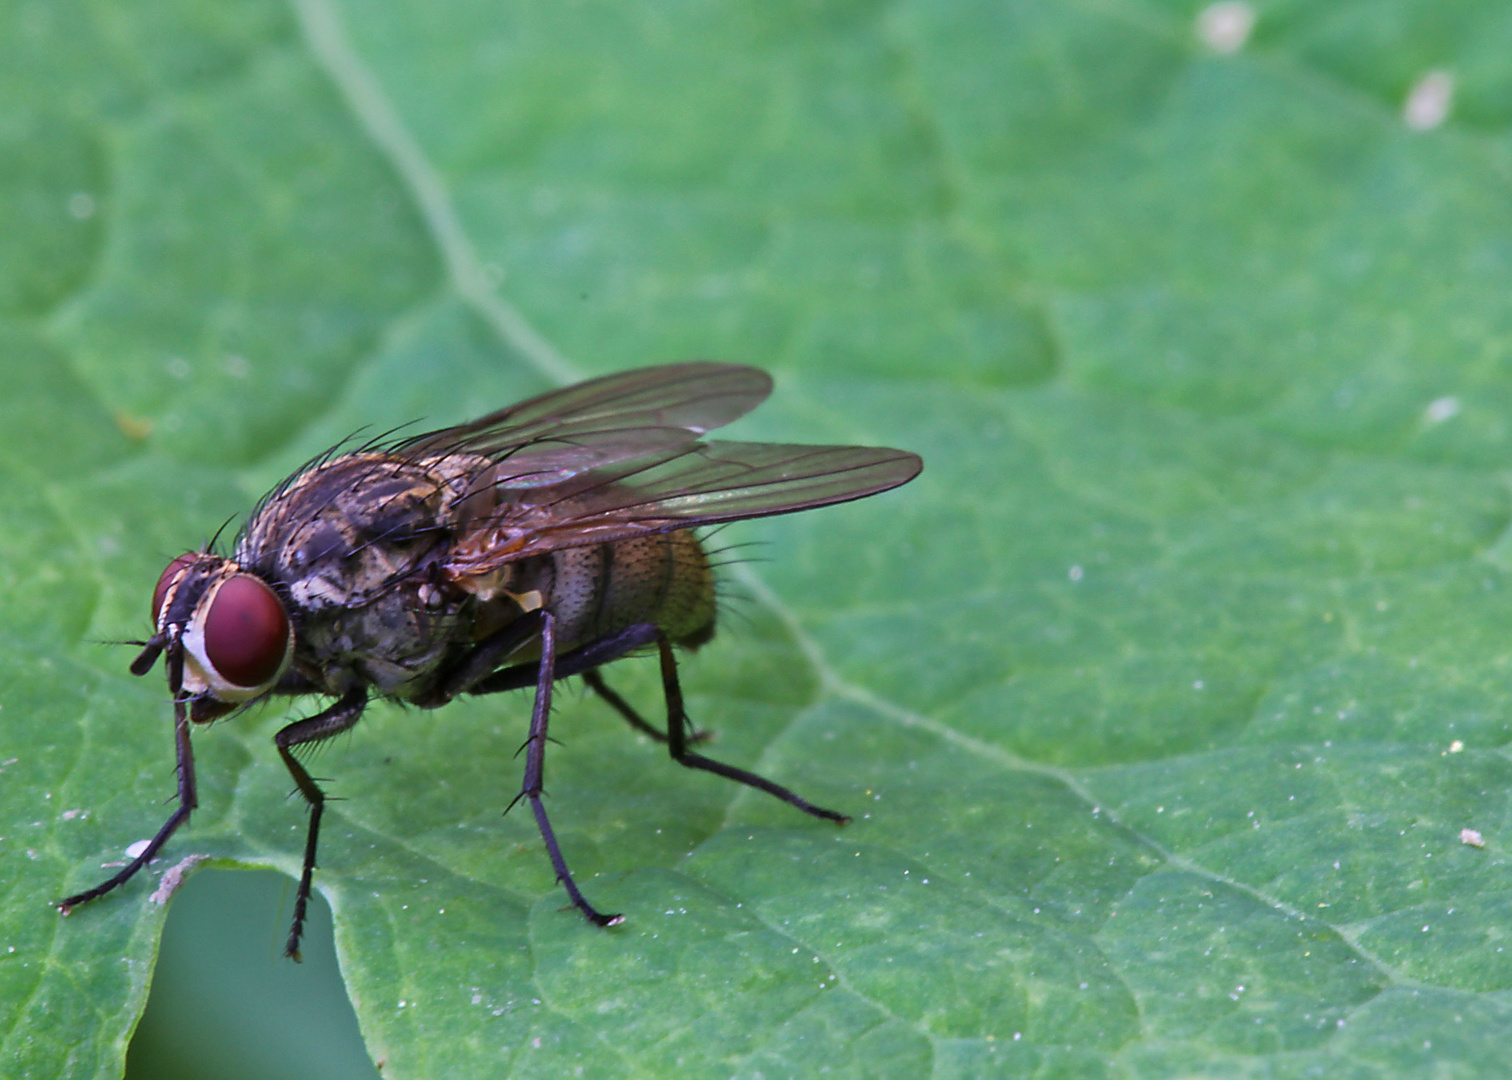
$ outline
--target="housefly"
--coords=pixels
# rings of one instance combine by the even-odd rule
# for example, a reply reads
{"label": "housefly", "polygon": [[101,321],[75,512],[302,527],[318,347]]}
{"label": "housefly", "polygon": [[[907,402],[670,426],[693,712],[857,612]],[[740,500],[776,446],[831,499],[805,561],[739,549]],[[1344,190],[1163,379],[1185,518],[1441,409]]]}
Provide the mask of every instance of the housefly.
{"label": "housefly", "polygon": [[[176,720],[177,806],[146,847],[109,880],[59,902],[64,912],[122,886],[153,858],[198,805],[190,730],[274,695],[327,695],[333,704],[278,731],[273,742],[310,812],[287,954],[297,960],[326,796],[297,752],[354,727],[373,696],[433,709],[457,698],[533,687],[535,694],[520,795],[532,811],[558,879],[582,916],[603,927],[622,920],[595,908],[577,888],[540,798],[553,683],[577,674],[631,725],[665,743],[674,761],[758,788],[814,816],[844,824],[846,816],[810,803],[778,783],[696,753],[680,690],[675,649],[697,650],[715,632],[715,580],[695,527],[814,508],[876,494],[911,480],[923,466],[913,453],[881,448],[706,441],[704,435],[755,408],[772,390],[769,375],[753,367],[697,362],[629,371],[556,390],[456,427],[321,455],[274,488],[254,509],[228,557],[210,549],[179,555],[164,570],[151,597],[154,631],[129,669],[142,676],[163,656]],[[667,721],[659,731],[605,683],[599,668],[628,654],[654,650],[659,657]]]}

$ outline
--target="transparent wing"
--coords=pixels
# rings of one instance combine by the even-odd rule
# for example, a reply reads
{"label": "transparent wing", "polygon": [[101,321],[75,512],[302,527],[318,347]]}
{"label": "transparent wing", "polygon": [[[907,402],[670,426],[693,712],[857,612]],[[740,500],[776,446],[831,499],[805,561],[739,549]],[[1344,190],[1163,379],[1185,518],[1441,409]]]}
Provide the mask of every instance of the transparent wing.
{"label": "transparent wing", "polygon": [[427,433],[396,443],[389,452],[413,459],[458,454],[485,456],[497,463],[491,482],[502,486],[535,487],[554,484],[589,470],[694,444],[700,436],[745,414],[767,397],[773,387],[769,375],[756,367],[706,362],[694,362],[635,370],[598,378],[537,396],[466,424]]}
{"label": "transparent wing", "polygon": [[447,564],[455,578],[483,573],[511,561],[556,550],[696,526],[793,512],[839,503],[882,492],[911,480],[923,467],[916,454],[887,448],[715,442],[687,446],[593,470],[559,484],[519,492],[485,519],[481,519],[453,548]]}

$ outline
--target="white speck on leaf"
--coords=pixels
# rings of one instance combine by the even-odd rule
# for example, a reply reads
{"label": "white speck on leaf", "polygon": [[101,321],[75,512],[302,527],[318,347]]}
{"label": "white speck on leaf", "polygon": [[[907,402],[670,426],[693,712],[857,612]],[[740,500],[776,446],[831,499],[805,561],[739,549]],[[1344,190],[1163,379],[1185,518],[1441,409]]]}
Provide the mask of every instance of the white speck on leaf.
{"label": "white speck on leaf", "polygon": [[1459,413],[1461,407],[1459,399],[1453,396],[1445,396],[1434,400],[1426,407],[1424,415],[1427,422],[1432,423],[1440,423],[1453,417]]}
{"label": "white speck on leaf", "polygon": [[1453,76],[1445,70],[1433,70],[1426,73],[1413,84],[1409,91],[1403,107],[1403,119],[1408,128],[1415,131],[1427,131],[1441,126],[1448,116],[1453,103],[1454,83]]}
{"label": "white speck on leaf", "polygon": [[1240,0],[1221,0],[1206,7],[1198,14],[1197,31],[1200,38],[1207,46],[1222,54],[1229,54],[1237,51],[1244,45],[1251,33],[1256,19],[1255,12],[1251,5]]}

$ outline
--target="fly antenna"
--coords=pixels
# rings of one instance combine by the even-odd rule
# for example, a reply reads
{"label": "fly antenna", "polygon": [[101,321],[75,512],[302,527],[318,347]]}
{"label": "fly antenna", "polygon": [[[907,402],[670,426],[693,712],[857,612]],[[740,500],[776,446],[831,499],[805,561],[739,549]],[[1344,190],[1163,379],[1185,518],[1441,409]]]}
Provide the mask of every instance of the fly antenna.
{"label": "fly antenna", "polygon": [[167,643],[166,634],[158,633],[147,641],[142,643],[142,650],[129,666],[131,674],[141,677],[149,672]]}

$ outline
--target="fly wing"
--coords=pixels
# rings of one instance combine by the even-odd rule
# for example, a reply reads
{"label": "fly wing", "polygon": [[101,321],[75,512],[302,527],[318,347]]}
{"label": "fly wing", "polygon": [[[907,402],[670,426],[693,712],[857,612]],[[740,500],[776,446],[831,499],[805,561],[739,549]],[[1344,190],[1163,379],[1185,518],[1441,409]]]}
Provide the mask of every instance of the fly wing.
{"label": "fly wing", "polygon": [[464,454],[488,457],[497,464],[492,482],[504,487],[536,487],[555,484],[574,476],[618,462],[651,456],[693,443],[704,434],[745,414],[767,397],[773,384],[766,372],[750,366],[695,362],[634,370],[594,379],[540,395],[465,424],[424,434],[397,443],[389,452],[412,458]]}
{"label": "fly wing", "polygon": [[923,467],[918,455],[888,448],[713,442],[685,447],[597,469],[552,486],[521,492],[454,545],[447,564],[454,578],[485,573],[505,563],[556,550],[729,521],[788,513],[844,502],[885,491],[911,480]]}

